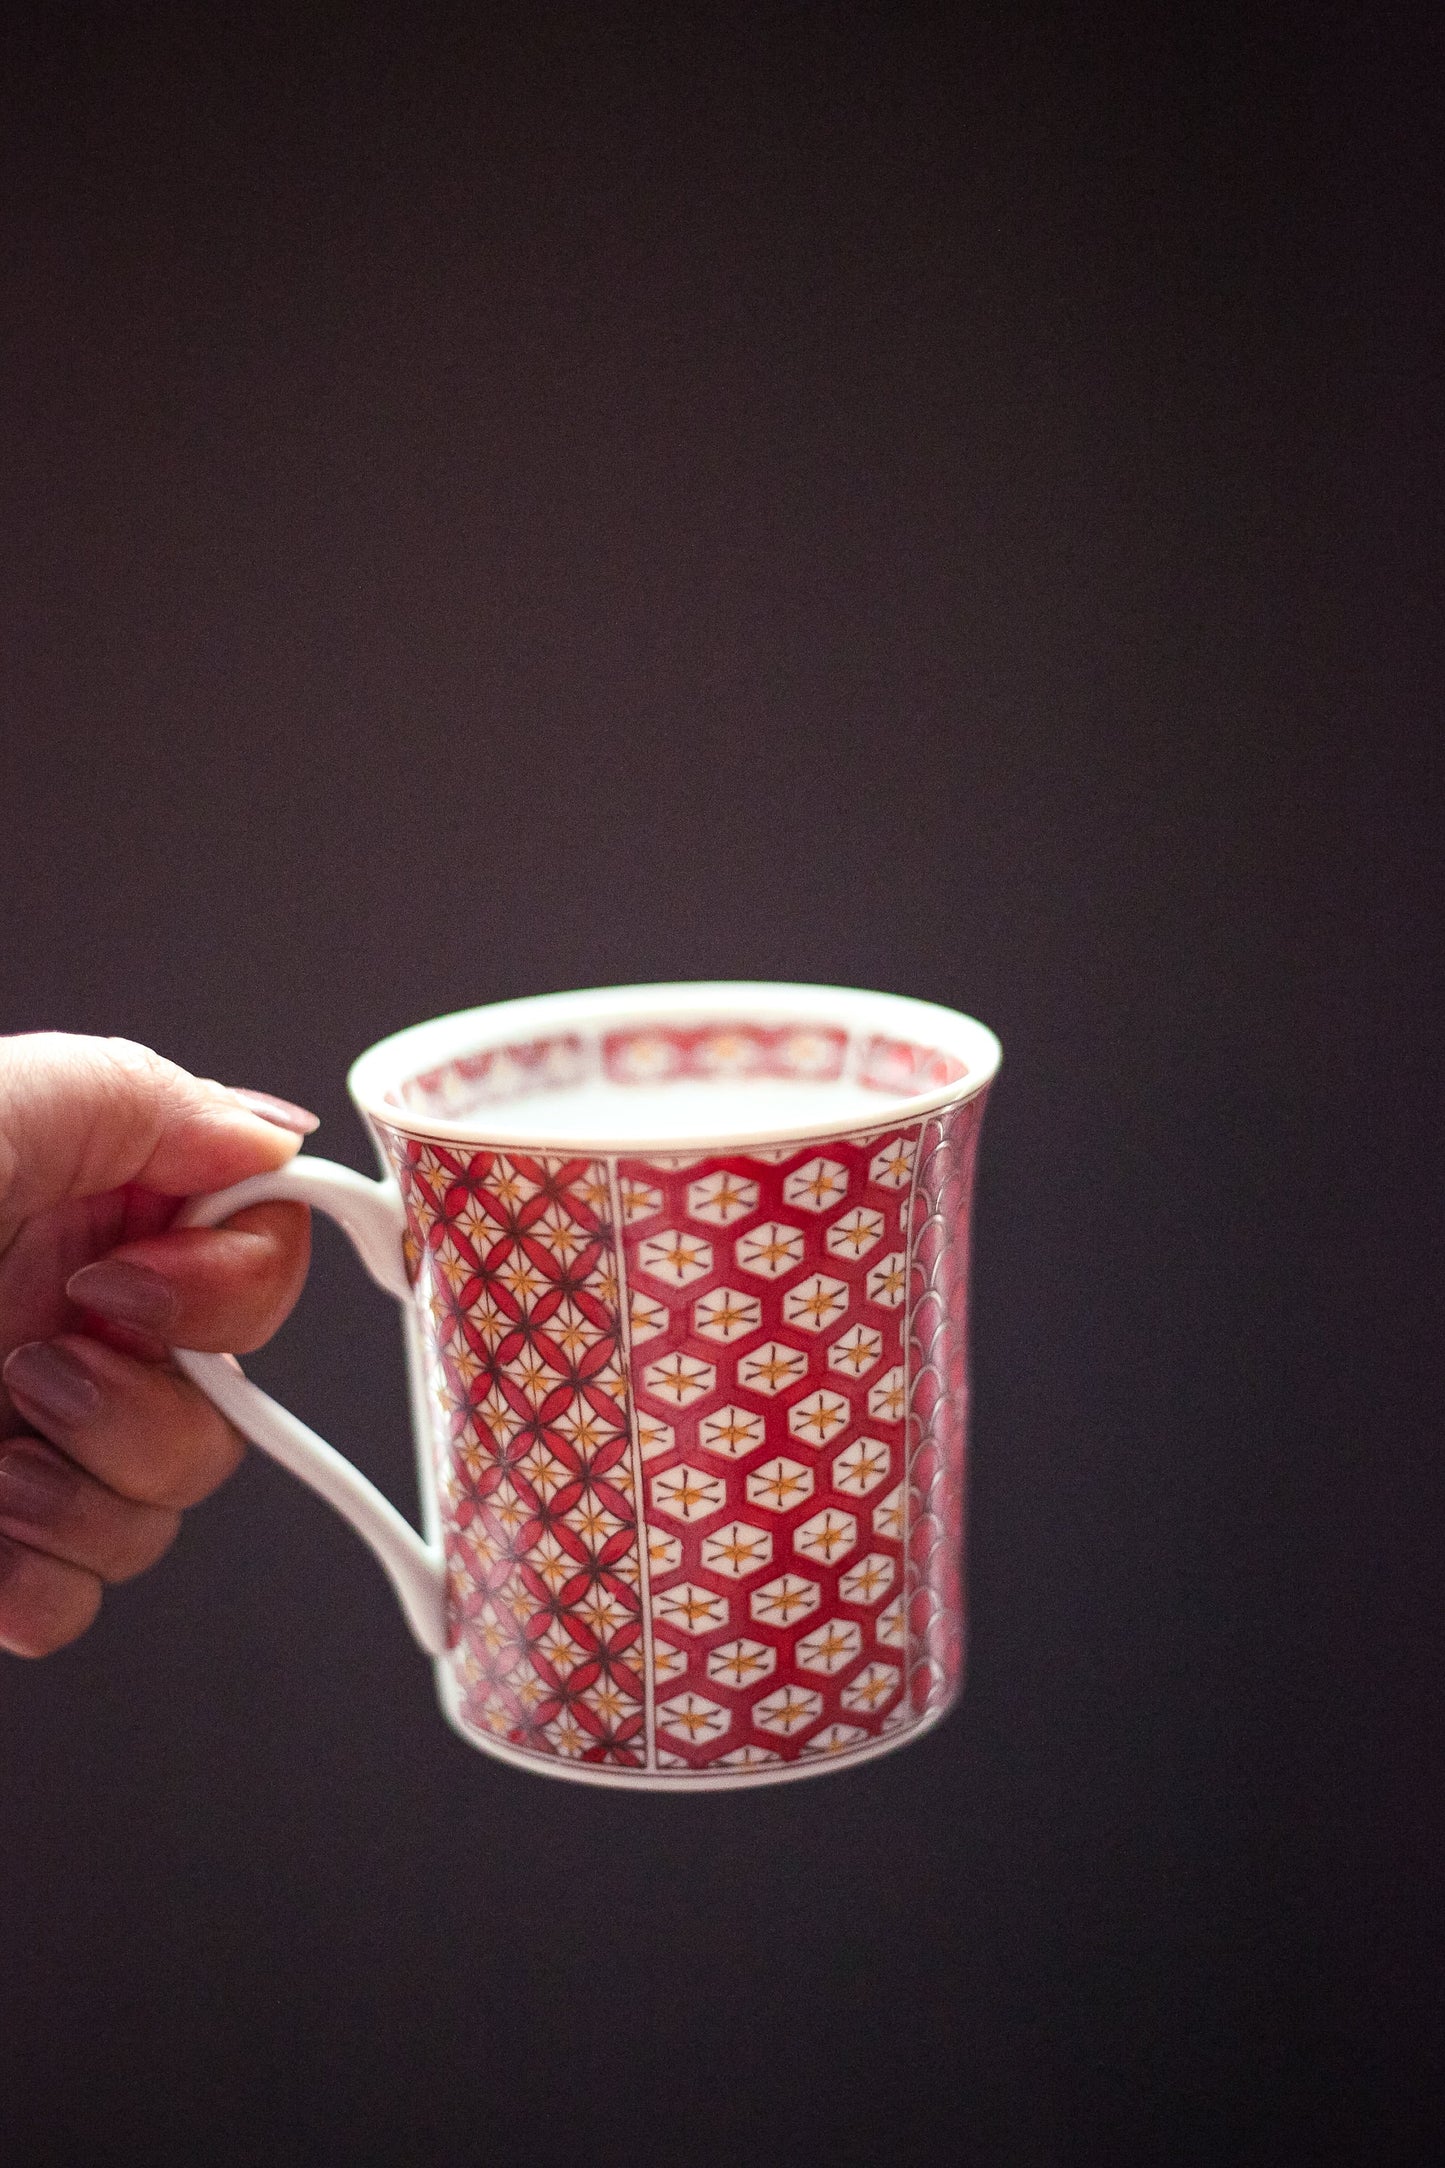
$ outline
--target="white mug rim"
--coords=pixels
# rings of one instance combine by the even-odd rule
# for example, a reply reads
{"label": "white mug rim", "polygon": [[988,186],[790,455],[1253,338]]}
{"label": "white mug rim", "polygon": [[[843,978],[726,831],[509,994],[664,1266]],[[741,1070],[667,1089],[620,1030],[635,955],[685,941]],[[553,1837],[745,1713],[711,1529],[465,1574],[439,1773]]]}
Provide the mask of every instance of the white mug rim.
{"label": "white mug rim", "polygon": [[[1001,1059],[1000,1041],[986,1026],[960,1012],[908,996],[842,987],[762,981],[696,981],[633,985],[541,994],[481,1005],[406,1027],[376,1043],[352,1063],[347,1082],[353,1101],[370,1122],[418,1139],[475,1146],[506,1146],[537,1154],[640,1156],[736,1150],[860,1134],[915,1121],[978,1096],[993,1080]],[[854,1034],[888,1036],[935,1048],[964,1062],[965,1074],[951,1083],[889,1102],[876,1119],[851,1117],[656,1138],[549,1135],[545,1121],[546,1093],[524,1102],[531,1112],[527,1121],[507,1120],[500,1104],[463,1119],[429,1114],[423,1117],[386,1098],[398,1085],[460,1056],[566,1029],[769,1021],[831,1024]]]}

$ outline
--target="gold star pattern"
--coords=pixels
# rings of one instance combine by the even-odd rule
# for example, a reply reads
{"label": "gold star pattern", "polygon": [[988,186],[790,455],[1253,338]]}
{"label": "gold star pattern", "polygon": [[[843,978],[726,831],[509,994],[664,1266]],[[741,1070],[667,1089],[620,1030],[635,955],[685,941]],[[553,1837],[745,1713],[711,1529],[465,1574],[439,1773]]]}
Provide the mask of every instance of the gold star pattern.
{"label": "gold star pattern", "polygon": [[518,1464],[519,1471],[546,1502],[574,1480],[573,1472],[538,1440]]}
{"label": "gold star pattern", "polygon": [[901,1366],[895,1366],[870,1389],[868,1399],[869,1412],[877,1419],[885,1421],[898,1421],[904,1413],[904,1373]]}
{"label": "gold star pattern", "polygon": [[565,1678],[585,1659],[586,1652],[575,1643],[560,1621],[553,1621],[535,1646],[557,1672]]}
{"label": "gold star pattern", "polygon": [[487,1509],[507,1536],[512,1538],[532,1517],[532,1509],[520,1498],[509,1480],[505,1480],[486,1501]]}
{"label": "gold star pattern", "polygon": [[629,1620],[631,1613],[618,1597],[599,1582],[592,1585],[586,1597],[577,1607],[578,1612],[587,1622],[599,1639],[605,1640],[620,1630]]}
{"label": "gold star pattern", "polygon": [[449,1360],[464,1389],[469,1388],[484,1368],[481,1360],[463,1339],[449,1353]]}
{"label": "gold star pattern", "polygon": [[567,1525],[587,1548],[595,1552],[603,1547],[623,1524],[598,1498],[589,1487],[563,1517]]}
{"label": "gold star pattern", "polygon": [[812,1470],[787,1458],[782,1457],[749,1475],[746,1480],[746,1493],[750,1503],[778,1512],[786,1511],[812,1494],[814,1479]]}
{"label": "gold star pattern", "polygon": [[549,1288],[550,1282],[521,1249],[514,1247],[512,1253],[496,1270],[494,1276],[508,1291],[519,1306],[526,1310]]}
{"label": "gold star pattern", "polygon": [[565,1758],[580,1758],[595,1742],[570,1711],[565,1711],[544,1728],[558,1753]]}
{"label": "gold star pattern", "polygon": [[652,1478],[650,1492],[654,1509],[687,1523],[718,1511],[726,1503],[726,1486],[722,1478],[683,1464]]}
{"label": "gold star pattern", "polygon": [[739,1360],[738,1384],[762,1395],[775,1396],[788,1384],[798,1381],[806,1375],[807,1357],[802,1351],[776,1341],[764,1344]]}
{"label": "gold star pattern", "polygon": [[703,1448],[729,1459],[738,1459],[763,1446],[767,1432],[762,1416],[733,1406],[728,1406],[703,1419],[700,1426],[699,1439]]}
{"label": "gold star pattern", "polygon": [[876,1534],[886,1540],[901,1540],[904,1528],[904,1509],[903,1486],[901,1483],[873,1509],[873,1527]]}
{"label": "gold star pattern", "polygon": [[907,1262],[903,1252],[893,1252],[870,1270],[867,1282],[868,1299],[882,1307],[897,1309],[905,1299],[907,1283]]}
{"label": "gold star pattern", "polygon": [[433,1269],[444,1281],[454,1300],[470,1280],[476,1277],[476,1268],[464,1258],[460,1254],[451,1243],[447,1241],[433,1254]]}
{"label": "gold star pattern", "polygon": [[813,1737],[803,1748],[804,1755],[815,1755],[840,1754],[867,1736],[860,1727],[845,1725],[835,1721]]}
{"label": "gold star pattern", "polygon": [[490,1191],[502,1204],[508,1213],[513,1214],[537,1191],[537,1185],[522,1175],[505,1159],[499,1158],[494,1172],[488,1184]]}
{"label": "gold star pattern", "polygon": [[550,1424],[584,1460],[592,1457],[601,1447],[618,1434],[616,1426],[601,1415],[584,1399],[579,1396],[560,1415],[550,1419]]}
{"label": "gold star pattern", "polygon": [[810,1211],[821,1212],[846,1197],[848,1178],[846,1169],[840,1163],[822,1158],[816,1158],[786,1177],[783,1189],[784,1200],[788,1205],[801,1206]]}
{"label": "gold star pattern", "polygon": [[657,1684],[665,1684],[686,1672],[688,1660],[685,1651],[659,1637],[654,1641],[653,1677]]}
{"label": "gold star pattern", "polygon": [[489,1210],[481,1198],[471,1195],[457,1217],[456,1224],[459,1231],[480,1255],[485,1256],[486,1251],[495,1244],[504,1231],[501,1221]]}
{"label": "gold star pattern", "polygon": [[689,1185],[687,1196],[688,1216],[723,1227],[756,1209],[759,1196],[758,1183],[725,1170],[719,1171]]}
{"label": "gold star pattern", "polygon": [[679,1230],[669,1230],[642,1241],[638,1253],[639,1269],[674,1286],[682,1286],[712,1270],[713,1256],[710,1244],[701,1237]]}
{"label": "gold star pattern", "polygon": [[564,1267],[574,1261],[589,1245],[593,1238],[581,1230],[556,1202],[548,1205],[540,1217],[528,1230],[532,1239],[539,1241]]}
{"label": "gold star pattern", "polygon": [[605,1329],[597,1325],[571,1300],[567,1298],[540,1328],[574,1366],[592,1345],[604,1336]]}
{"label": "gold star pattern", "polygon": [[696,1304],[694,1311],[694,1327],[703,1336],[726,1343],[757,1330],[761,1322],[761,1305],[756,1298],[725,1288],[715,1290]]}
{"label": "gold star pattern", "polygon": [[528,1562],[554,1596],[578,1573],[578,1564],[562,1546],[554,1533],[548,1529],[528,1553]]}
{"label": "gold star pattern", "polygon": [[827,1360],[830,1368],[852,1377],[861,1376],[874,1367],[881,1356],[883,1348],[882,1334],[856,1323],[829,1347]]}
{"label": "gold star pattern", "polygon": [[887,1704],[899,1688],[900,1674],[897,1668],[873,1661],[842,1691],[841,1702],[845,1708],[875,1713]]}
{"label": "gold star pattern", "polygon": [[654,1215],[662,1210],[663,1196],[661,1189],[648,1184],[636,1177],[622,1177],[619,1183],[619,1192],[624,1218],[629,1224]]}
{"label": "gold star pattern", "polygon": [[869,1605],[878,1601],[891,1587],[896,1571],[893,1558],[873,1552],[849,1569],[838,1583],[840,1597],[846,1602]]}
{"label": "gold star pattern", "polygon": [[630,1696],[626,1694],[616,1681],[604,1675],[583,1692],[582,1699],[605,1726],[614,1729],[634,1711],[635,1704]]}
{"label": "gold star pattern", "polygon": [[659,1579],[678,1568],[682,1561],[683,1549],[681,1539],[675,1535],[665,1534],[656,1529],[649,1529],[647,1538],[649,1573]]}
{"label": "gold star pattern", "polygon": [[599,1217],[605,1216],[608,1199],[608,1186],[601,1167],[594,1163],[571,1186],[572,1194],[586,1207]]}
{"label": "gold star pattern", "polygon": [[685,1582],[652,1595],[653,1615],[662,1623],[690,1634],[695,1634],[725,1626],[728,1621],[728,1601],[722,1594]]}
{"label": "gold star pattern", "polygon": [[771,1645],[748,1639],[739,1639],[715,1647],[707,1653],[707,1670],[710,1678],[734,1688],[745,1687],[771,1674],[776,1667],[777,1653]]}
{"label": "gold star pattern", "polygon": [[716,1369],[698,1358],[676,1351],[648,1367],[644,1373],[644,1382],[648,1391],[678,1407],[684,1407],[713,1389],[716,1382]]}
{"label": "gold star pattern", "polygon": [[658,1457],[674,1449],[675,1433],[670,1425],[645,1411],[638,1411],[636,1418],[636,1430],[641,1457],[645,1461]]}
{"label": "gold star pattern", "polygon": [[722,1736],[729,1728],[731,1717],[728,1711],[693,1692],[688,1692],[660,1705],[658,1712],[660,1728],[665,1732],[694,1744]]}
{"label": "gold star pattern", "polygon": [[529,1345],[524,1347],[508,1366],[508,1372],[535,1408],[563,1381],[558,1372],[550,1366],[535,1347]]}
{"label": "gold star pattern", "polygon": [[832,1482],[835,1489],[858,1498],[866,1496],[885,1480],[890,1471],[891,1459],[889,1448],[880,1440],[861,1436],[841,1449],[832,1463]]}
{"label": "gold star pattern", "polygon": [[822,1699],[819,1693],[788,1684],[753,1706],[752,1717],[754,1725],[785,1736],[791,1736],[815,1721],[822,1714]]}
{"label": "gold star pattern", "polygon": [[857,1538],[857,1524],[853,1516],[829,1506],[795,1530],[793,1540],[795,1549],[821,1563],[830,1564],[853,1548]]}
{"label": "gold star pattern", "polygon": [[861,1646],[861,1630],[856,1622],[834,1619],[813,1630],[797,1644],[796,1660],[802,1668],[830,1675],[842,1668],[856,1657]]}
{"label": "gold star pattern", "polygon": [[788,1291],[783,1300],[783,1313],[788,1322],[810,1332],[819,1332],[843,1314],[848,1304],[848,1292],[845,1282],[816,1274]]}
{"label": "gold star pattern", "polygon": [[804,1255],[804,1239],[801,1229],[774,1222],[753,1230],[739,1238],[735,1247],[735,1259],[742,1270],[774,1280],[802,1262]]}
{"label": "gold star pattern", "polygon": [[856,1207],[830,1224],[825,1237],[825,1245],[831,1254],[855,1260],[864,1255],[874,1247],[885,1231],[885,1220],[881,1212],[862,1207]]}
{"label": "gold star pattern", "polygon": [[750,1613],[755,1620],[780,1625],[787,1625],[817,1609],[820,1599],[818,1585],[788,1572],[754,1592],[750,1598]]}
{"label": "gold star pattern", "polygon": [[523,1426],[524,1418],[512,1405],[499,1383],[494,1380],[485,1397],[476,1410],[476,1415],[484,1421],[492,1437],[502,1445],[509,1445]]}
{"label": "gold star pattern", "polygon": [[635,1347],[665,1331],[670,1320],[665,1305],[638,1290],[632,1290],[630,1301],[630,1333],[632,1343]]}
{"label": "gold star pattern", "polygon": [[773,1539],[770,1531],[739,1521],[734,1521],[709,1535],[703,1542],[702,1563],[706,1569],[736,1579],[743,1578],[767,1566],[772,1560]]}
{"label": "gold star pattern", "polygon": [[870,1178],[882,1187],[901,1189],[909,1180],[915,1154],[915,1141],[911,1138],[899,1137],[883,1147],[873,1158],[870,1168]]}
{"label": "gold star pattern", "polygon": [[821,1388],[794,1405],[788,1410],[788,1427],[795,1437],[810,1445],[822,1445],[847,1423],[849,1414],[848,1402],[840,1395]]}

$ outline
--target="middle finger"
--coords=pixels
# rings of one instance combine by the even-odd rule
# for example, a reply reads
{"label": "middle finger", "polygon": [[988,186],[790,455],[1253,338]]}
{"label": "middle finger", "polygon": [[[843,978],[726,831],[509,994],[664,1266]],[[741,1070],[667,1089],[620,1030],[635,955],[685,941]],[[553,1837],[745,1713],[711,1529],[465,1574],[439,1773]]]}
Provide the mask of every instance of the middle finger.
{"label": "middle finger", "polygon": [[120,1497],[39,1438],[21,1437],[7,1440],[0,1449],[0,1533],[71,1565],[84,1568],[108,1583],[125,1580],[153,1565],[171,1544],[179,1527],[179,1513]]}
{"label": "middle finger", "polygon": [[28,1344],[12,1352],[4,1367],[5,1390],[27,1421],[106,1487],[134,1502],[171,1509],[185,1508],[206,1497],[236,1469],[244,1450],[239,1437],[204,1393],[175,1371],[121,1352],[85,1335],[65,1335],[54,1341]]}

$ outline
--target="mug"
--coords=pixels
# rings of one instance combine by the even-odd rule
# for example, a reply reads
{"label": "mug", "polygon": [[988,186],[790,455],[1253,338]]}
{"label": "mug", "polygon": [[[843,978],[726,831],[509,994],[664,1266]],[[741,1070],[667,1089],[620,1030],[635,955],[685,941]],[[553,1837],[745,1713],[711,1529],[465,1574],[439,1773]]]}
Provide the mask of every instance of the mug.
{"label": "mug", "polygon": [[718,982],[556,994],[482,1007],[396,1033],[355,1062],[348,1083],[386,1169],[380,1183],[313,1156],[187,1204],[178,1224],[214,1225],[255,1201],[295,1199],[330,1214],[403,1310],[424,1534],[338,1453],[220,1356],[177,1350],[176,1361],[243,1434],[328,1499],[375,1551],[435,1672],[444,1715],[467,1742],[517,1767],[590,1783],[690,1792],[787,1780],[861,1763],[920,1735],[948,1711],[960,1684],[964,1636],[962,1568],[970,1205],[980,1121],[1001,1048],[985,1026],[947,1009],[896,995],[807,986]]}

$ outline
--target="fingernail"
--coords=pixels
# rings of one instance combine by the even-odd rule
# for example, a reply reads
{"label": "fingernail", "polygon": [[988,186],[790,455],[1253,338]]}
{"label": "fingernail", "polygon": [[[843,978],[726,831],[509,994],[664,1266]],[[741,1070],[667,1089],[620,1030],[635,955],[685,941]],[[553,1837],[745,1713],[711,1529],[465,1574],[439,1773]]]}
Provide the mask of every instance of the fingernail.
{"label": "fingernail", "polygon": [[174,1319],[177,1305],[174,1289],[152,1268],[112,1257],[81,1268],[67,1282],[66,1293],[76,1305],[115,1323],[160,1332]]}
{"label": "fingernail", "polygon": [[101,1406],[101,1391],[80,1361],[69,1350],[39,1340],[16,1347],[3,1366],[3,1382],[13,1398],[35,1417],[67,1427],[82,1425],[93,1418]]}
{"label": "fingernail", "polygon": [[248,1089],[229,1087],[230,1094],[250,1111],[277,1127],[305,1137],[319,1128],[320,1118],[308,1110],[275,1095]]}
{"label": "fingernail", "polygon": [[0,1516],[35,1523],[44,1523],[56,1517],[73,1490],[74,1478],[72,1471],[54,1456],[25,1448],[13,1448],[0,1455]]}

